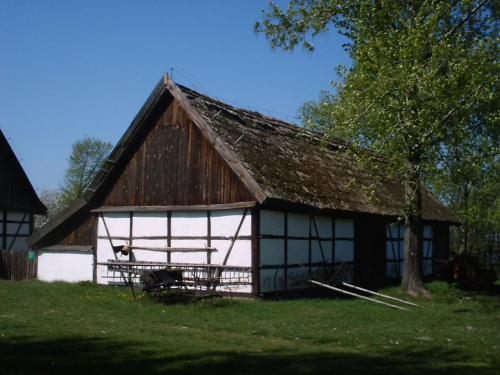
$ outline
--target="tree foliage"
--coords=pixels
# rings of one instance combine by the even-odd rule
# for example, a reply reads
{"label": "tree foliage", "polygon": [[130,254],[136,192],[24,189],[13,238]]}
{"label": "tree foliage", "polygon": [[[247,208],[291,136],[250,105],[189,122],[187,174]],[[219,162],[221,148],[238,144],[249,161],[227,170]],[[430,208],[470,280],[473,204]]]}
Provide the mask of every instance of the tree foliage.
{"label": "tree foliage", "polygon": [[69,166],[65,173],[64,179],[60,189],[62,206],[65,207],[72,203],[73,201],[82,196],[107,157],[113,146],[108,142],[104,142],[98,139],[89,137],[84,138],[75,142],[72,146],[72,153],[68,160]]}
{"label": "tree foliage", "polygon": [[35,217],[34,226],[36,230],[39,229],[64,209],[63,203],[61,197],[61,193],[59,190],[55,190],[44,188],[41,193],[39,197],[41,201],[47,208],[47,216],[36,215]]}
{"label": "tree foliage", "polygon": [[[312,38],[332,27],[346,37],[349,42],[345,47],[352,60],[352,68],[338,67],[339,80],[332,81],[333,92],[323,91],[318,100],[305,103],[301,111],[304,125],[324,131],[326,135],[341,136],[360,146],[372,149],[374,153],[359,153],[361,161],[366,165],[372,164],[370,158],[382,158],[388,166],[389,176],[405,182],[405,260],[403,286],[417,290],[421,287],[420,259],[422,250],[421,185],[424,178],[436,175],[436,171],[451,171],[454,167],[452,157],[467,165],[472,164],[465,157],[467,148],[474,148],[476,157],[486,152],[498,158],[498,126],[500,118],[498,82],[500,78],[499,39],[500,4],[494,0],[469,1],[408,0],[404,1],[382,0],[292,0],[286,12],[270,1],[270,10],[264,13],[264,21],[255,25],[256,31],[266,33],[273,48],[294,49],[297,45],[313,51]],[[482,134],[481,147],[476,142],[477,134]]]}

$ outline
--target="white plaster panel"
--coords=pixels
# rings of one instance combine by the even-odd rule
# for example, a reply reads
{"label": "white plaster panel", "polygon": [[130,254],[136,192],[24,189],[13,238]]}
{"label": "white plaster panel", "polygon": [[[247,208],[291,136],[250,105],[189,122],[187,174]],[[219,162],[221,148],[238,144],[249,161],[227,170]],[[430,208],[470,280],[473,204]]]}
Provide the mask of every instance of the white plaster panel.
{"label": "white plaster panel", "polygon": [[387,241],[386,244],[386,259],[390,260],[399,259],[398,249],[397,244],[397,242]]}
{"label": "white plaster panel", "polygon": [[424,241],[423,244],[423,254],[424,258],[432,258],[433,254],[433,242],[431,241]]}
{"label": "white plaster panel", "polygon": [[289,265],[298,264],[305,264],[309,262],[309,240],[288,240],[288,255],[287,262]]}
{"label": "white plaster panel", "polygon": [[[97,263],[103,262],[107,262],[109,260],[115,259],[115,254],[108,239],[98,239],[97,244]],[[113,246],[127,245],[126,241],[122,240],[113,240]],[[128,259],[128,254],[127,256],[123,255],[119,251],[116,255],[118,259],[123,260]]]}
{"label": "white plaster panel", "polygon": [[142,250],[137,250],[137,252],[134,248],[132,260],[135,261],[139,261],[160,262],[166,262],[167,260],[167,253],[165,252],[154,251]]}
{"label": "white plaster panel", "polygon": [[[167,253],[162,251],[155,251],[142,249],[138,248],[133,248],[133,260],[139,261],[167,262]],[[139,247],[144,246],[145,248],[166,247],[166,240],[153,240],[139,239],[135,239],[133,243],[133,247]]]}
{"label": "white plaster panel", "polygon": [[[203,250],[201,251],[192,251],[180,252],[176,251],[171,253],[171,262],[178,263],[207,264],[207,251]],[[171,247],[182,248],[206,248],[207,246],[206,240],[172,240]]]}
{"label": "white plaster panel", "polygon": [[[399,251],[398,248],[398,241],[387,241],[387,248],[386,246],[387,251],[386,256],[387,254],[387,259],[403,259],[404,257],[404,241],[400,240],[402,241],[399,241]],[[396,256],[396,258],[393,257]]]}
{"label": "white plaster panel", "polygon": [[[212,251],[211,254],[211,263],[216,264],[220,264],[222,263],[228,248],[231,244],[231,240],[227,239],[228,240],[212,240],[211,245],[211,246],[217,249],[217,251]],[[242,240],[237,240],[235,244],[235,246],[238,242]]]}
{"label": "white plaster panel", "polygon": [[335,237],[338,238],[354,238],[354,225],[353,220],[345,219],[335,219]]}
{"label": "white plaster panel", "polygon": [[307,287],[308,285],[309,276],[308,269],[300,268],[291,268],[293,269],[288,269],[287,282],[287,287],[290,289],[295,289]]}
{"label": "white plaster panel", "polygon": [[350,262],[354,261],[354,242],[352,241],[348,241],[339,240],[335,241],[335,253],[336,261],[346,262]]}
{"label": "white plaster panel", "polygon": [[168,217],[166,212],[139,212],[133,214],[133,237],[167,236],[168,234]]}
{"label": "white plaster panel", "polygon": [[430,260],[424,260],[423,265],[423,274],[426,275],[430,275],[433,273],[432,260],[428,259]]}
{"label": "white plaster panel", "polygon": [[432,230],[432,226],[426,225],[424,226],[423,227],[423,237],[427,239],[433,238],[432,237],[433,232]]}
{"label": "white plaster panel", "polygon": [[[9,237],[8,235],[7,240],[7,247],[13,250],[24,250],[29,248],[28,244],[27,243],[27,237]],[[13,243],[11,242],[14,241]]]}
{"label": "white plaster panel", "polygon": [[265,235],[273,235],[284,236],[284,212],[270,211],[262,210],[260,213],[260,234]]}
{"label": "white plaster panel", "polygon": [[28,235],[30,234],[29,229],[30,228],[29,223],[23,223],[25,224],[17,223],[8,223],[7,226],[7,234],[17,235],[15,234],[21,235]]}
{"label": "white plaster panel", "polygon": [[[99,215],[98,226],[98,236],[103,237],[107,237],[108,233],[106,230],[106,226],[109,232],[109,236],[114,237],[130,237],[130,213],[123,213],[103,213],[105,223],[104,225],[103,218]],[[118,245],[113,242],[113,245]]]}
{"label": "white plaster panel", "polygon": [[309,237],[310,229],[310,217],[309,215],[290,213],[287,220],[288,226],[288,236],[297,237]]}
{"label": "white plaster panel", "polygon": [[29,214],[24,218],[25,214],[26,213],[14,212],[7,212],[7,220],[10,221],[22,221],[23,219],[23,217],[27,222],[29,218]]}
{"label": "white plaster panel", "polygon": [[314,227],[314,222],[313,225],[312,232],[314,236],[318,236],[318,234],[320,238],[330,238],[333,236],[332,229],[332,219],[328,217],[320,216],[314,216],[314,219],[318,233],[316,233],[316,229]]}
{"label": "white plaster panel", "polygon": [[397,236],[397,231],[396,227],[395,227],[391,225],[386,225],[386,237],[387,239],[392,238],[396,238]]}
{"label": "white plaster panel", "polygon": [[[127,240],[116,239],[112,237],[130,237],[130,214],[125,212],[115,213],[104,213],[103,217],[99,216],[98,223],[98,235],[97,246],[97,250],[96,255],[98,263],[116,259],[121,260],[129,260],[129,256],[119,252],[115,254],[112,248],[111,242],[114,246],[127,245],[129,244]],[[111,279],[106,278],[108,274],[107,266],[97,265],[97,283],[102,284],[107,284],[111,283]],[[108,231],[112,241],[108,238]]]}
{"label": "white plaster panel", "polygon": [[[312,242],[311,253],[311,260],[313,263],[317,262],[321,262],[325,261],[330,262],[332,261],[332,242],[330,241],[321,241],[321,248],[318,241],[314,241]],[[323,258],[324,255],[324,260]]]}
{"label": "white plaster panel", "polygon": [[180,212],[172,212],[172,220],[171,224],[172,236],[207,236],[207,211],[182,211]]}
{"label": "white plaster panel", "polygon": [[96,268],[97,283],[100,284],[107,284],[112,280],[106,278],[108,272],[107,271],[108,266],[100,265],[98,264]]}
{"label": "white plaster panel", "polygon": [[[236,240],[227,261],[227,265],[247,267],[251,266],[251,240]],[[231,244],[231,241],[212,241],[212,246],[217,248],[219,252],[212,252],[212,264],[222,264],[223,261]]]}
{"label": "white plaster panel", "polygon": [[[167,240],[165,239],[147,239],[141,238],[143,239],[134,239],[132,244],[134,247],[138,247],[140,249],[134,249],[134,251],[142,251],[146,250],[148,248],[163,248],[167,247]],[[142,246],[145,250],[140,250]]]}
{"label": "white plaster panel", "polygon": [[[233,237],[235,234],[243,216],[244,210],[237,209],[239,210],[211,211],[211,236],[220,236]],[[251,218],[250,211],[248,211],[239,233],[240,236],[251,236]]]}
{"label": "white plaster panel", "polygon": [[171,242],[171,247],[180,248],[206,248],[207,246],[207,240],[205,239],[173,239]]}
{"label": "white plaster panel", "polygon": [[404,238],[405,232],[405,228],[404,224],[398,224],[396,225],[388,225],[387,228],[387,238],[391,238],[395,239],[400,238]]}
{"label": "white plaster panel", "polygon": [[401,277],[403,274],[403,267],[404,263],[402,262],[397,262],[393,263],[387,263],[387,277],[390,278],[394,278]]}
{"label": "white plaster panel", "polygon": [[251,293],[252,291],[252,286],[250,285],[229,285],[227,286],[222,286],[217,289],[223,292],[236,293]]}
{"label": "white plaster panel", "polygon": [[75,252],[69,251],[61,252],[39,251],[38,256],[38,279],[45,281],[63,281],[68,282],[93,281],[93,254],[90,252]]}
{"label": "white plaster panel", "polygon": [[387,225],[386,228],[386,237],[389,238],[395,239],[400,237],[404,237],[404,226],[400,224],[395,224],[397,225]]}
{"label": "white plaster panel", "polygon": [[386,276],[389,278],[397,278],[398,276],[397,271],[397,267],[399,267],[398,263],[387,263],[387,271]]}
{"label": "white plaster panel", "polygon": [[284,240],[278,239],[260,239],[260,265],[282,265],[284,262]]}
{"label": "white plaster panel", "polygon": [[271,292],[280,291],[284,289],[284,269],[266,269],[260,271],[260,286],[261,292]]}

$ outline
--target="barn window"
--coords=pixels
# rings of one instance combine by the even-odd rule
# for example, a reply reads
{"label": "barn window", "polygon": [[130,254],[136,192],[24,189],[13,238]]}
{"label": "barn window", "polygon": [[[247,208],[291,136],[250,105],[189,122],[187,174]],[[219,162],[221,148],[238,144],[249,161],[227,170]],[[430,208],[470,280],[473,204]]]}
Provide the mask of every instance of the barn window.
{"label": "barn window", "polygon": [[[386,252],[387,262],[387,278],[401,278],[403,273],[404,253],[404,242],[405,228],[403,224],[399,224],[397,225],[387,225],[387,233]],[[428,225],[423,227],[423,256],[422,263],[423,275],[431,275],[433,271],[433,227]]]}
{"label": "barn window", "polygon": [[28,213],[10,212],[2,212],[0,215],[0,240],[1,238],[0,247],[3,249],[11,250],[28,249],[27,238],[30,234],[30,216]]}
{"label": "barn window", "polygon": [[432,226],[424,226],[423,233],[423,275],[431,275],[433,272],[433,230]]}
{"label": "barn window", "polygon": [[346,219],[336,219],[324,216],[316,216],[307,214],[270,211],[262,210],[260,217],[260,282],[261,292],[273,292],[307,287],[309,279],[318,277],[323,278],[330,278],[340,272],[348,276],[341,279],[347,282],[352,282],[352,269],[354,261],[354,225],[352,220]]}
{"label": "barn window", "polygon": [[405,228],[403,224],[396,225],[387,225],[386,236],[386,248],[387,270],[387,278],[398,278],[402,277],[403,270],[404,252],[404,238]]}

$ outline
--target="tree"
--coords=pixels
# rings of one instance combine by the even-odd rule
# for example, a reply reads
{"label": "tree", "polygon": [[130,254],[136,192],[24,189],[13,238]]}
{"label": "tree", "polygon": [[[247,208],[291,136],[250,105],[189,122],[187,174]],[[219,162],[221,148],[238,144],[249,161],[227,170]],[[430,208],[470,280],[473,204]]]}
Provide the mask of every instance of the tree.
{"label": "tree", "polygon": [[[459,235],[459,247],[455,251],[461,253],[478,253],[486,251],[491,237],[500,233],[500,197],[498,190],[500,183],[500,153],[498,143],[494,153],[491,149],[492,141],[485,141],[484,137],[489,135],[477,134],[475,138],[470,140],[459,149],[449,150],[442,150],[448,154],[442,158],[444,166],[430,176],[430,182],[443,201],[456,213],[462,224],[458,229]],[[483,150],[485,143],[489,146],[487,150]],[[500,131],[500,127],[497,127],[497,132]],[[497,143],[499,138],[497,134]]]}
{"label": "tree", "polygon": [[72,146],[72,153],[68,160],[69,166],[65,173],[64,181],[60,188],[61,194],[61,201],[64,208],[76,199],[82,196],[107,157],[112,148],[111,144],[107,142],[103,142],[95,138],[85,137],[83,139],[75,142]]}
{"label": "tree", "polygon": [[40,195],[40,199],[43,204],[47,207],[47,216],[35,215],[34,227],[37,231],[39,229],[59,213],[63,210],[63,208],[60,191],[44,188]]}
{"label": "tree", "polygon": [[[497,82],[500,74],[499,57],[499,3],[492,0],[469,1],[408,0],[404,1],[382,0],[292,0],[286,12],[270,1],[270,12],[264,12],[264,21],[255,25],[256,31],[266,33],[273,48],[292,49],[298,45],[312,51],[314,47],[310,39],[333,26],[350,41],[345,47],[353,61],[350,70],[338,68],[340,80],[333,83],[334,93],[323,92],[318,100],[306,103],[302,109],[303,122],[307,126],[324,130],[325,134],[341,136],[361,147],[353,149],[365,165],[369,165],[372,158],[382,159],[386,163],[388,175],[404,182],[405,260],[402,285],[412,292],[424,292],[421,273],[422,241],[422,181],[426,176],[444,165],[441,156],[458,149],[478,131],[488,132],[493,123],[497,126],[499,119]],[[363,147],[370,148],[374,153],[362,153]],[[490,122],[473,121],[481,117]]]}

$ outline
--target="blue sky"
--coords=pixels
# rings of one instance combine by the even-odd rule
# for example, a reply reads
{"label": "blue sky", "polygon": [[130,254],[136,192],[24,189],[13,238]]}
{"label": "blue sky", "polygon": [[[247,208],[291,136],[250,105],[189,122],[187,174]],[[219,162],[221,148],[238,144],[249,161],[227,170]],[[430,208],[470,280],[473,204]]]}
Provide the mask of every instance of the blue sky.
{"label": "blue sky", "polygon": [[[87,135],[116,144],[165,72],[171,73],[176,82],[236,106],[253,110],[282,119],[294,122],[298,107],[305,101],[316,98],[321,90],[330,88],[329,82],[336,78],[334,68],[340,64],[349,64],[347,53],[342,50],[342,39],[333,31],[315,39],[316,51],[312,54],[298,49],[292,52],[272,51],[264,35],[254,33],[254,21],[262,19],[261,9],[267,9],[267,0],[165,0],[161,1],[139,0],[48,0],[42,1],[0,0],[0,126],[38,193],[45,188],[56,189],[61,183],[73,143]],[[283,7],[289,1],[277,1]]]}

